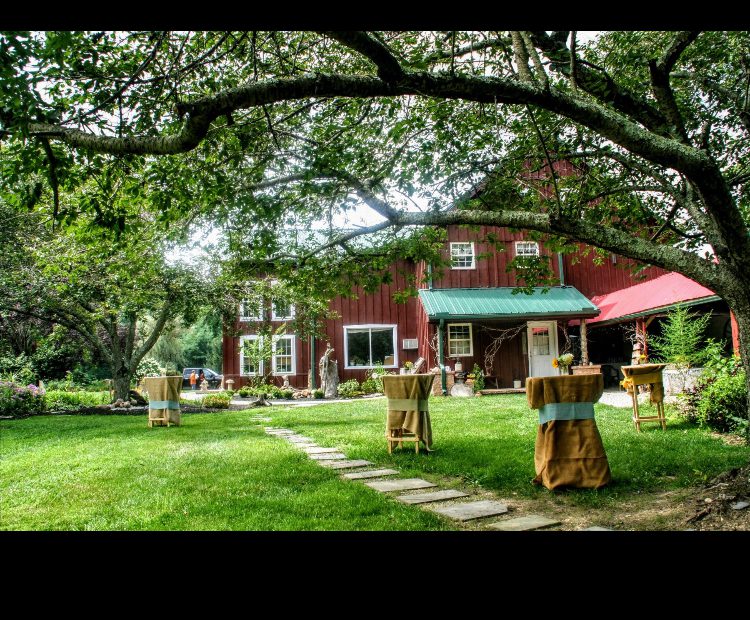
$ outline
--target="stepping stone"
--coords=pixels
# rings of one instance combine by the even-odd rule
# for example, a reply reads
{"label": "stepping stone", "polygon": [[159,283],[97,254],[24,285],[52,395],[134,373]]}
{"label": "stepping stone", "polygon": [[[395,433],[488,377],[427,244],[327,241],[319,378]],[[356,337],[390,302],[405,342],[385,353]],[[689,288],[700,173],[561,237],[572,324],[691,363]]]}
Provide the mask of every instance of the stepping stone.
{"label": "stepping stone", "polygon": [[340,460],[338,461],[321,461],[320,465],[333,469],[355,468],[373,465],[373,463],[369,461],[365,460]]}
{"label": "stepping stone", "polygon": [[297,434],[293,431],[288,429],[265,429],[266,434],[281,435],[295,435]]}
{"label": "stepping stone", "polygon": [[312,454],[308,455],[311,459],[320,461],[325,460],[337,460],[346,459],[346,455],[337,451],[336,453]]}
{"label": "stepping stone", "polygon": [[318,454],[335,453],[339,453],[339,448],[313,446],[315,447],[303,448],[307,454]]}
{"label": "stepping stone", "polygon": [[509,508],[504,504],[497,501],[487,500],[463,503],[439,509],[435,509],[435,512],[457,520],[464,521],[507,513]]}
{"label": "stepping stone", "polygon": [[396,499],[407,504],[417,504],[440,501],[462,497],[467,497],[469,494],[456,490],[449,489],[434,492],[402,495],[397,497]]}
{"label": "stepping stone", "polygon": [[424,488],[436,487],[437,485],[422,479],[416,478],[412,478],[408,479],[387,480],[381,481],[365,482],[366,485],[380,492],[400,491]]}
{"label": "stepping stone", "polygon": [[745,501],[741,501],[731,505],[731,508],[735,510],[742,510],[747,508],[750,507],[750,502]]}
{"label": "stepping stone", "polygon": [[303,436],[294,436],[286,435],[281,437],[292,443],[314,443],[314,440],[311,438]]}
{"label": "stepping stone", "polygon": [[615,531],[610,528],[607,528],[599,526],[592,526],[579,531]]}
{"label": "stepping stone", "polygon": [[310,448],[312,448],[321,447],[314,443],[296,443],[291,445],[293,445],[293,447],[303,450]]}
{"label": "stepping stone", "polygon": [[561,522],[538,515],[528,515],[495,523],[489,525],[490,528],[502,531],[528,531],[557,525]]}
{"label": "stepping stone", "polygon": [[343,477],[349,479],[364,479],[380,477],[381,476],[397,474],[400,473],[396,470],[390,469],[382,469],[378,470],[374,470],[361,472],[355,472],[343,474]]}

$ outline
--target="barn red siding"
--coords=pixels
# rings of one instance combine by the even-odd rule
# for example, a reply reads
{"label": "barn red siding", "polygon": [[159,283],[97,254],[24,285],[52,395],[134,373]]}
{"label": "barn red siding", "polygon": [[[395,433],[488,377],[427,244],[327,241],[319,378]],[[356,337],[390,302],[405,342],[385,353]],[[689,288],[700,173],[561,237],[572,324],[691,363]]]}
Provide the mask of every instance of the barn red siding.
{"label": "barn red siding", "polygon": [[574,255],[569,254],[564,256],[564,267],[565,283],[573,286],[588,298],[608,293],[637,284],[642,281],[656,278],[669,272],[657,267],[649,266],[637,276],[633,276],[628,267],[638,263],[630,259],[615,255],[615,263],[612,259],[613,255],[609,255],[602,264],[597,266],[593,261],[596,256],[592,248],[587,256],[582,253],[587,246],[579,245],[581,252]]}

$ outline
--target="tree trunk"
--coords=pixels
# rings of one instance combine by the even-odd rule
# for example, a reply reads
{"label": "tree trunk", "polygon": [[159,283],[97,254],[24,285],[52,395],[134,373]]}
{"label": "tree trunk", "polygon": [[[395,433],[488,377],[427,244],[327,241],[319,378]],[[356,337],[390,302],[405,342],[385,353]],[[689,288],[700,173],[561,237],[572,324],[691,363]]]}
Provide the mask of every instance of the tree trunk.
{"label": "tree trunk", "polygon": [[112,374],[114,394],[114,399],[129,400],[130,384],[130,376],[125,367],[121,366],[119,368],[114,370]]}
{"label": "tree trunk", "polygon": [[748,422],[746,428],[745,439],[750,444],[750,304],[730,304],[730,308],[734,313],[736,318],[739,331],[739,350],[746,377],[747,402],[746,415]]}

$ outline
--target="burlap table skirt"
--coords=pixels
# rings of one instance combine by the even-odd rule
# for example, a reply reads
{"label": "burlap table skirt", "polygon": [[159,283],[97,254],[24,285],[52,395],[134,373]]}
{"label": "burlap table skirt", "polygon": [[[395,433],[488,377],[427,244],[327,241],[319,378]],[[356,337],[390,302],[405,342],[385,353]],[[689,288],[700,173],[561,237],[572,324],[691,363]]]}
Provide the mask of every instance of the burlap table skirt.
{"label": "burlap table skirt", "polygon": [[432,447],[432,433],[428,401],[435,375],[431,374],[414,374],[410,375],[387,375],[382,377],[385,396],[388,398],[387,408],[386,433],[398,436],[405,431],[418,435],[428,452]]}
{"label": "burlap table skirt", "polygon": [[664,389],[662,372],[667,364],[644,364],[640,365],[621,366],[621,370],[626,378],[631,378],[635,386],[642,385],[649,385],[650,391],[650,403],[655,404],[662,403],[664,398]]}
{"label": "burlap table skirt", "polygon": [[168,377],[148,377],[143,380],[144,387],[149,397],[149,425],[166,425],[167,416],[170,424],[181,425],[181,416],[179,400],[182,383],[182,376],[170,376]]}
{"label": "burlap table skirt", "polygon": [[536,476],[532,482],[543,485],[551,490],[563,487],[590,488],[600,488],[611,481],[611,473],[602,441],[594,418],[593,405],[600,398],[603,391],[603,375],[574,375],[570,376],[527,378],[527,398],[531,407],[539,410],[540,424],[538,425],[534,459]]}

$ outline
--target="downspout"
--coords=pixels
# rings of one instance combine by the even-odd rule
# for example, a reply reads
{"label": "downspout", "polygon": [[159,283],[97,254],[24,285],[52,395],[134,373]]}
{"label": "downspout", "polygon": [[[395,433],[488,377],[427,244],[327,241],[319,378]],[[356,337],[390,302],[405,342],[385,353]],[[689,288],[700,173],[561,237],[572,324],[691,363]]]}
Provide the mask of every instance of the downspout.
{"label": "downspout", "polygon": [[313,335],[310,340],[310,388],[313,392],[316,388],[316,379],[315,379],[316,361],[315,363],[316,353],[315,338]]}
{"label": "downspout", "polygon": [[444,344],[443,339],[444,319],[440,319],[438,330],[438,346],[439,366],[441,370],[441,387],[443,396],[447,396],[447,377],[444,362]]}
{"label": "downspout", "polygon": [[557,255],[558,259],[558,268],[559,274],[560,286],[565,286],[565,281],[563,261],[562,253],[558,251]]}

